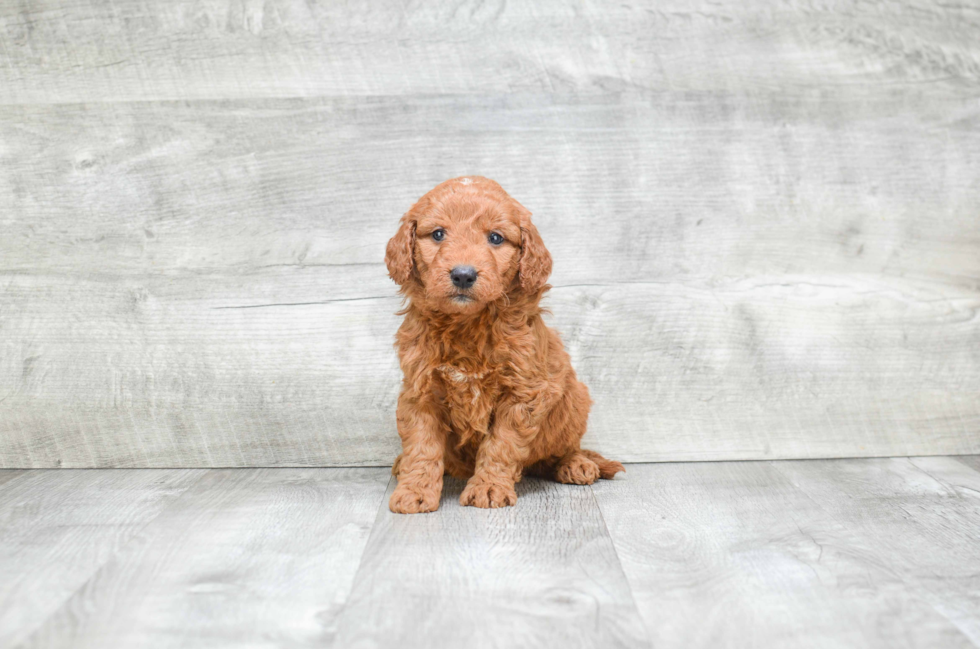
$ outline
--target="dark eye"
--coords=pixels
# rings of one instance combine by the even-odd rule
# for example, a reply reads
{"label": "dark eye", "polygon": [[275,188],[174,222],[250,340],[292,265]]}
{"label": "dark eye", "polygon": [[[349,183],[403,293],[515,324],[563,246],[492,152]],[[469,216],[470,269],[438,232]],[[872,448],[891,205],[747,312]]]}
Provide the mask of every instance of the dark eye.
{"label": "dark eye", "polygon": [[504,242],[504,237],[500,234],[496,232],[491,232],[488,238],[489,242],[494,245],[499,245]]}
{"label": "dark eye", "polygon": [[433,239],[438,242],[444,239],[446,234],[445,230],[440,228],[433,231],[431,235]]}

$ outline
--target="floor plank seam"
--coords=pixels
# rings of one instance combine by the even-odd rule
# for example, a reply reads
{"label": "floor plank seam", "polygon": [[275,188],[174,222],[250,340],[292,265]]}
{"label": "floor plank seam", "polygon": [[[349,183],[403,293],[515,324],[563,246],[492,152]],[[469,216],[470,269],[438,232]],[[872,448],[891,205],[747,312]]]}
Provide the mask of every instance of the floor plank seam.
{"label": "floor plank seam", "polygon": [[[913,467],[927,476],[931,479],[945,490],[955,494],[956,498],[962,499],[961,494],[957,491],[956,486],[946,481],[939,478],[923,467],[915,463],[914,460],[916,456],[910,456],[906,458]],[[964,463],[958,462],[957,463],[965,466],[973,472],[976,471]]]}
{"label": "floor plank seam", "polygon": [[[376,532],[379,520],[386,510],[388,492],[392,486],[392,482],[398,479],[392,474],[386,483],[385,489],[382,493],[370,530],[361,549],[360,555],[351,585],[351,589],[347,593],[345,597],[343,606],[337,615],[336,620],[335,629],[339,629],[341,620],[345,617],[355,585],[359,583],[362,577],[362,573],[365,568],[364,563],[364,558],[367,551]],[[428,515],[426,514],[415,514],[418,515]]]}
{"label": "floor plank seam", "polygon": [[630,580],[622,564],[622,560],[617,549],[615,537],[611,533],[608,526],[601,506],[595,493],[593,485],[588,485],[590,495],[598,513],[604,531],[611,543],[616,560],[625,583],[635,612],[642,624],[645,635],[644,639],[647,647],[652,647],[652,643],[650,631],[643,616],[640,612]]}
{"label": "floor plank seam", "polygon": [[18,473],[18,475],[13,475],[5,480],[0,480],[0,494],[5,489],[22,481],[28,476],[36,472],[44,470],[42,469],[32,468],[34,469],[4,469],[0,470],[0,475],[4,471],[9,471],[13,473]]}
{"label": "floor plank seam", "polygon": [[[951,456],[956,462],[964,466],[976,474],[980,475],[980,455],[959,455],[957,456]],[[974,459],[978,461],[978,466],[976,467],[971,463],[964,461],[964,458]],[[970,491],[980,494],[980,492],[970,489]]]}

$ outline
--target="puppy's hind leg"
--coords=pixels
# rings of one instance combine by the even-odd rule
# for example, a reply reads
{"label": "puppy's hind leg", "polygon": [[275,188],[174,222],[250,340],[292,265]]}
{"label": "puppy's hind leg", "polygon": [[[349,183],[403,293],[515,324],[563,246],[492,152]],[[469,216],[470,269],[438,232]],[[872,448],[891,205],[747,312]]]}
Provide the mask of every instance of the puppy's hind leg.
{"label": "puppy's hind leg", "polygon": [[616,473],[621,472],[625,472],[625,468],[620,462],[608,460],[598,453],[593,451],[582,449],[579,452],[596,463],[599,469],[601,479],[612,480]]}
{"label": "puppy's hind leg", "polygon": [[590,485],[600,478],[600,470],[598,464],[588,457],[581,450],[572,450],[558,460],[554,467],[553,479],[558,482],[566,484]]}
{"label": "puppy's hind leg", "polygon": [[568,484],[589,485],[600,479],[612,479],[616,472],[625,471],[621,463],[607,460],[599,454],[592,451],[576,449],[568,453],[560,459],[554,467],[553,479],[561,483]]}

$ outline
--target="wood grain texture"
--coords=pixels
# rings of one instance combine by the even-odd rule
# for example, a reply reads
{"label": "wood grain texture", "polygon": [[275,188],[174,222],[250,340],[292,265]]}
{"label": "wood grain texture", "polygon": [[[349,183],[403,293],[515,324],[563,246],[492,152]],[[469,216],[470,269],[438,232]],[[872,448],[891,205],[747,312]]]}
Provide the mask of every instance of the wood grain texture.
{"label": "wood grain texture", "polygon": [[[0,486],[0,646],[13,647],[23,640],[90,578],[199,478],[204,472],[189,470],[121,470],[117,471],[29,471]],[[13,472],[0,472],[1,482]]]}
{"label": "wood grain texture", "polygon": [[5,3],[0,11],[0,101],[31,103],[122,100],[279,97],[283,96],[547,92],[600,94],[634,88],[694,91],[733,87],[773,89],[820,85],[902,83],[970,85],[980,80],[979,15],[975,3],[940,4],[839,0],[817,4],[795,1],[777,5],[677,0],[629,3],[465,1],[308,3],[288,0],[144,3],[138,0],[92,1],[35,0],[29,3]]}
{"label": "wood grain texture", "polygon": [[781,458],[980,453],[980,186],[979,11],[971,4],[918,5],[910,2],[750,3],[428,3],[172,2],[43,0],[0,9],[0,468],[383,465],[395,456],[394,403],[399,377],[391,344],[398,302],[380,259],[397,218],[426,189],[446,178],[474,172],[496,178],[532,211],[556,262],[550,302],[575,364],[596,400],[587,444],[623,461]]}
{"label": "wood grain texture", "polygon": [[544,95],[335,99],[0,106],[2,239],[2,270],[92,275],[237,272],[300,267],[374,264],[383,280],[383,249],[400,216],[423,192],[447,178],[476,172],[495,178],[532,211],[555,258],[555,283],[699,280],[705,283],[759,276],[867,276],[938,282],[975,293],[980,273],[976,240],[980,230],[973,209],[980,193],[974,170],[980,159],[980,113],[970,92],[942,86],[929,90],[903,87],[846,86],[817,92],[790,88],[779,93],[731,92],[711,93],[631,92],[598,97]]}
{"label": "wood grain texture", "polygon": [[446,177],[477,171],[495,177],[531,208],[556,261],[550,305],[577,367],[596,399],[588,444],[623,461],[824,457],[980,452],[980,223],[973,210],[979,202],[980,130],[971,128],[978,112],[957,90],[848,86],[817,94],[789,89],[784,96],[637,94],[604,97],[384,98],[0,107],[5,174],[0,174],[1,291],[7,335],[0,348],[0,467],[386,465],[395,456],[394,405],[399,376],[391,343],[398,301],[380,259],[396,218],[425,188]]}
{"label": "wood grain texture", "polygon": [[980,609],[977,594],[980,473],[967,466],[977,458],[934,458],[630,465],[627,473],[589,488],[527,480],[521,483],[518,507],[490,512],[457,506],[462,483],[449,480],[438,513],[397,517],[386,510],[392,481],[385,469],[304,469],[24,471],[0,485],[0,644],[4,647],[373,647],[591,647],[595,646],[718,647],[976,647]]}
{"label": "wood grain texture", "polygon": [[977,541],[980,528],[980,474],[952,458],[934,457],[808,463],[796,462],[777,463],[778,470],[842,524],[873,543],[882,559],[904,580],[922,593],[923,597],[980,647],[980,546]]}
{"label": "wood grain texture", "polygon": [[104,647],[108,646],[201,647],[323,647],[332,645],[337,615],[342,608],[390,475],[385,469],[212,470],[125,549],[103,567],[22,644],[26,647]]}
{"label": "wood grain texture", "polygon": [[400,515],[389,512],[385,500],[364,554],[348,604],[340,618],[336,645],[347,647],[603,647],[649,646],[624,575],[590,489],[528,479],[518,484],[518,507],[487,511],[458,505],[463,482],[447,478],[439,512],[422,515]]}
{"label": "wood grain texture", "polygon": [[[667,648],[726,647],[975,647],[966,635],[924,599],[922,589],[904,579],[905,570],[879,551],[876,540],[838,521],[767,462],[630,465],[625,479],[594,484],[596,497],[654,646]],[[867,509],[888,507],[888,500],[880,494],[863,502]],[[831,460],[807,464],[816,473],[836,465]],[[894,529],[897,540],[906,538],[907,530]],[[937,544],[935,553],[946,551],[947,544]],[[854,463],[856,472],[865,464]]]}
{"label": "wood grain texture", "polygon": [[[63,293],[63,278],[42,289],[43,278],[20,276],[7,285],[8,304],[23,312],[21,339],[34,350],[22,364],[7,355],[3,375],[22,386],[7,397],[0,425],[3,466],[228,466],[390,464],[398,453],[393,411],[398,388],[397,361],[390,340],[397,326],[395,297],[264,308],[222,308],[257,298],[266,290],[271,300],[300,301],[297,292],[329,294],[330,269],[312,269],[291,297],[284,294],[282,277],[168,278],[149,275],[129,280],[67,279],[71,287]],[[59,293],[73,303],[71,318],[51,307],[61,301]],[[44,332],[39,348],[30,342],[29,331]],[[25,279],[24,292],[13,287]]]}

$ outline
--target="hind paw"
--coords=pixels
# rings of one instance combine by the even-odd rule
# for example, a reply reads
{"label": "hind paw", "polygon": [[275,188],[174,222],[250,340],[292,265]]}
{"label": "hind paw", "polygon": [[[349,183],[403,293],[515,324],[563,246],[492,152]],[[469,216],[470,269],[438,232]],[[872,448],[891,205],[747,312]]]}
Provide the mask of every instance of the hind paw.
{"label": "hind paw", "polygon": [[556,469],[555,474],[555,478],[558,482],[567,484],[590,485],[600,478],[600,469],[597,463],[590,459],[580,454],[575,454],[561,462]]}

